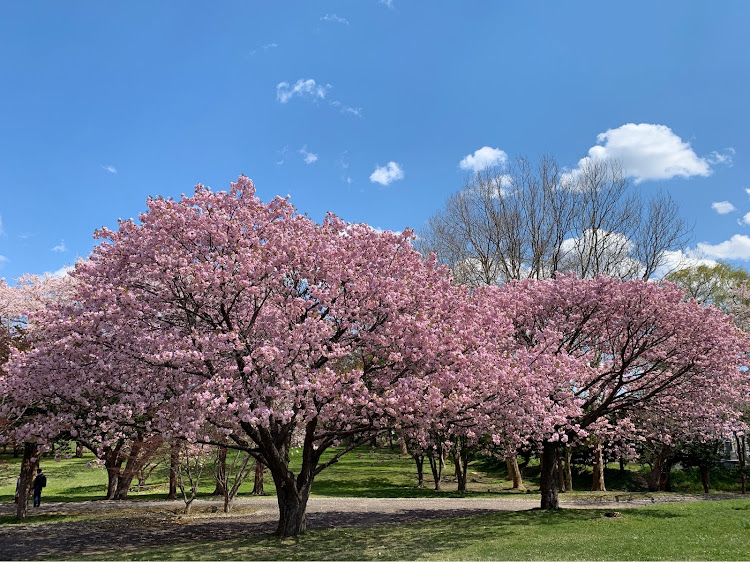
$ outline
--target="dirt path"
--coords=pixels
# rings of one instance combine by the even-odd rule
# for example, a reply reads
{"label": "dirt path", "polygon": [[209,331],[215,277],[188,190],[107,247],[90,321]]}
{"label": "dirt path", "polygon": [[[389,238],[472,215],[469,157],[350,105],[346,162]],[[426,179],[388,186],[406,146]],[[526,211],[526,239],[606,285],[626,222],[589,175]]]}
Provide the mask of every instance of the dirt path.
{"label": "dirt path", "polygon": [[[193,515],[186,517],[179,515],[184,504],[180,501],[111,501],[52,503],[43,504],[41,508],[29,508],[33,514],[53,515],[57,514],[78,515],[86,518],[79,521],[0,525],[0,559],[14,560],[90,556],[105,556],[110,552],[158,545],[231,539],[273,532],[278,514],[275,497],[238,498],[232,514],[224,516],[220,499],[196,501]],[[538,497],[520,497],[488,498],[435,498],[423,499],[401,498],[311,498],[308,507],[308,529],[316,529],[401,523],[466,516],[501,511],[527,510],[538,506]],[[623,494],[615,502],[611,496],[598,500],[591,497],[560,500],[563,507],[616,509],[631,508],[663,501],[692,501],[704,498],[700,496],[647,497]],[[0,505],[0,515],[14,515],[15,505]]]}

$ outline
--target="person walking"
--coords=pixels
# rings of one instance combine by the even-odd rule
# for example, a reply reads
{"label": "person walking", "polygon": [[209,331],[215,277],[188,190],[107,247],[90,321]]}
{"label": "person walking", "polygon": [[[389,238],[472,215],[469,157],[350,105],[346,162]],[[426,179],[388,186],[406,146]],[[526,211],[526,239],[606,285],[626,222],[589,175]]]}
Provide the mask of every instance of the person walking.
{"label": "person walking", "polygon": [[41,497],[42,489],[46,486],[47,482],[46,475],[44,475],[42,469],[38,467],[37,471],[37,475],[33,482],[33,503],[34,507],[39,507],[41,502]]}

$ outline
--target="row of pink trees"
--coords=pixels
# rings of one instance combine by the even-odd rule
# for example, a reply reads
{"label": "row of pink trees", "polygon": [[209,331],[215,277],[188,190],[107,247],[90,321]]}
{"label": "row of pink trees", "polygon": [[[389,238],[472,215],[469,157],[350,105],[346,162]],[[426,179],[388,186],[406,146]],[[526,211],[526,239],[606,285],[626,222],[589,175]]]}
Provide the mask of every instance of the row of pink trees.
{"label": "row of pink trees", "polygon": [[[553,465],[557,444],[583,435],[598,423],[640,415],[677,417],[681,423],[713,429],[736,422],[739,402],[747,396],[747,379],[739,369],[745,347],[745,337],[718,312],[683,301],[674,286],[569,277],[471,290],[453,283],[447,272],[412,249],[409,234],[382,233],[329,216],[321,225],[298,213],[281,197],[263,205],[249,180],[243,176],[226,192],[213,193],[202,186],[180,201],[153,199],[138,223],[123,221],[117,231],[101,230],[102,243],[72,273],[74,297],[47,307],[34,317],[39,326],[29,351],[14,354],[8,376],[3,377],[4,415],[15,421],[17,439],[39,440],[64,432],[97,440],[103,448],[135,434],[221,445],[244,451],[269,468],[276,485],[280,514],[277,532],[286,537],[306,529],[306,505],[315,476],[346,452],[393,427],[427,449],[435,436],[465,446],[483,441],[511,450],[529,439],[543,444],[542,507],[558,507]],[[296,474],[290,469],[290,450],[300,445],[302,464]],[[343,443],[324,463],[322,452]]]}

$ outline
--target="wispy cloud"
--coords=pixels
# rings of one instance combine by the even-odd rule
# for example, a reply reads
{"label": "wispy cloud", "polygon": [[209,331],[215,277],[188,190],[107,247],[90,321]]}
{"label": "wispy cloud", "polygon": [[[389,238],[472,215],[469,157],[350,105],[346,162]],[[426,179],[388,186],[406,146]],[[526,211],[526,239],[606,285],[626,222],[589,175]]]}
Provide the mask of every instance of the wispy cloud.
{"label": "wispy cloud", "polygon": [[393,0],[378,0],[380,4],[382,4],[392,9],[393,7]]}
{"label": "wispy cloud", "polygon": [[8,258],[2,255],[0,255],[0,266],[8,262],[9,260]]}
{"label": "wispy cloud", "polygon": [[356,108],[349,106],[347,106],[341,102],[337,100],[330,101],[331,106],[340,109],[341,113],[354,115],[358,117],[362,117],[362,108]]}
{"label": "wispy cloud", "polygon": [[101,165],[101,168],[108,172],[112,174],[116,174],[119,172],[118,171],[115,166],[111,165]]}
{"label": "wispy cloud", "polygon": [[723,152],[713,151],[705,158],[711,165],[719,164],[724,165],[731,167],[733,164],[733,157],[736,153],[735,149],[731,147],[727,147]]}
{"label": "wispy cloud", "polygon": [[288,152],[288,146],[284,146],[281,150],[277,151],[278,154],[280,154],[280,160],[276,160],[276,165],[282,166],[285,162],[286,156]]}
{"label": "wispy cloud", "polygon": [[59,252],[59,253],[68,251],[65,245],[64,240],[60,240],[62,241],[51,249],[54,252]]}
{"label": "wispy cloud", "polygon": [[332,86],[328,85],[324,86],[316,83],[315,79],[300,79],[292,86],[287,82],[282,82],[276,85],[277,99],[282,104],[286,103],[295,96],[306,96],[315,99],[324,99],[328,89]]}
{"label": "wispy cloud", "polygon": [[716,211],[718,214],[722,215],[730,213],[736,210],[733,204],[727,201],[721,201],[719,202],[713,202],[711,205],[712,209]]}
{"label": "wispy cloud", "polygon": [[374,172],[370,176],[370,182],[377,183],[386,186],[394,181],[403,179],[405,175],[403,170],[399,164],[393,161],[389,161],[385,166],[377,166]]}
{"label": "wispy cloud", "polygon": [[[274,42],[264,44],[260,46],[260,50],[261,49],[265,51],[273,48],[277,48],[279,46],[278,44]],[[258,49],[257,48],[250,51],[250,55],[254,55],[258,53]]]}
{"label": "wispy cloud", "polygon": [[466,170],[472,170],[478,172],[486,168],[505,164],[507,161],[507,154],[502,150],[498,148],[493,148],[486,145],[472,153],[466,156],[458,163],[460,168]]}
{"label": "wispy cloud", "polygon": [[0,214],[0,236],[4,236],[6,234],[4,230],[2,217]]}
{"label": "wispy cloud", "polygon": [[318,160],[318,155],[307,150],[307,146],[305,145],[298,151],[303,157],[305,164],[312,164]]}
{"label": "wispy cloud", "polygon": [[335,14],[327,14],[320,18],[321,22],[322,21],[337,23],[342,24],[349,25],[349,21],[342,17],[340,17]]}

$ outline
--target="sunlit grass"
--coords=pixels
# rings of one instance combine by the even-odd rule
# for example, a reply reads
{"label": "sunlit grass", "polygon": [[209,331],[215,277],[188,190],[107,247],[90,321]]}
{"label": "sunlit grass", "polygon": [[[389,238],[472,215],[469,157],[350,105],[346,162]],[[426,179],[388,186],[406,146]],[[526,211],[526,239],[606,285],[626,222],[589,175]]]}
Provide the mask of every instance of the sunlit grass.
{"label": "sunlit grass", "polygon": [[520,511],[420,523],[314,531],[310,531],[295,539],[280,539],[271,535],[202,543],[185,543],[129,551],[105,552],[108,559],[139,560],[237,560],[605,560],[750,560],[750,500],[731,500],[727,501],[666,504],[621,511],[621,517],[607,518],[603,510]]}

